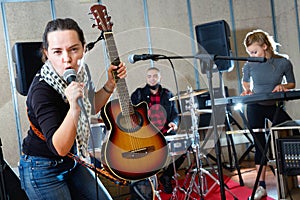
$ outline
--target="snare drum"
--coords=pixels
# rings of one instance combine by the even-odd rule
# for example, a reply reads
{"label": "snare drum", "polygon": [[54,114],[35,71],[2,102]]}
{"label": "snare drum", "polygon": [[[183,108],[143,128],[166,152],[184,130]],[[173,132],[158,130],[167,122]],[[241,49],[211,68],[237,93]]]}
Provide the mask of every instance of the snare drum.
{"label": "snare drum", "polygon": [[187,148],[191,145],[192,141],[192,138],[188,136],[190,135],[184,134],[179,134],[177,135],[173,135],[165,136],[166,140],[168,143],[168,145],[171,157],[172,156],[177,155],[181,155],[187,152]]}

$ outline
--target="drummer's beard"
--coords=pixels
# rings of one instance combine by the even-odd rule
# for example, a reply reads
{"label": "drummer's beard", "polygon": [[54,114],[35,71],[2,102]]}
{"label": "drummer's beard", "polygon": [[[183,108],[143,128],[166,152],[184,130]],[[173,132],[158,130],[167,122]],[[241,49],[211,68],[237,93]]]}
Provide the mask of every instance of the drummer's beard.
{"label": "drummer's beard", "polygon": [[159,89],[160,83],[158,83],[156,84],[152,86],[151,87],[148,83],[149,88],[153,90],[156,90],[158,87]]}

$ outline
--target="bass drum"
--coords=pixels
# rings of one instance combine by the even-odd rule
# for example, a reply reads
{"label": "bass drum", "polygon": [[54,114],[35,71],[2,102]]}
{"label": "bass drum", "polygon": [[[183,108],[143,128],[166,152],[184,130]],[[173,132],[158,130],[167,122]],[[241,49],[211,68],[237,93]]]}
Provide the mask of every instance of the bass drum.
{"label": "bass drum", "polygon": [[158,185],[157,176],[155,175],[146,179],[137,181],[131,183],[130,188],[131,197],[130,200],[154,200],[157,191]]}

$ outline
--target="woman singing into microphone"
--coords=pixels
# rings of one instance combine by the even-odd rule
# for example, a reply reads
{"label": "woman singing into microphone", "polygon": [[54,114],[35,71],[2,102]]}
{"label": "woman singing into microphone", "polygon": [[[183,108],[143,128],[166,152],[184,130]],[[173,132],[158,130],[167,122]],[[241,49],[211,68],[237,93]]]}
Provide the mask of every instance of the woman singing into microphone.
{"label": "woman singing into microphone", "polygon": [[[55,200],[60,199],[68,200],[81,199],[112,199],[99,179],[96,190],[93,174],[90,170],[79,164],[66,155],[70,152],[81,157],[87,157],[87,145],[85,142],[89,136],[89,129],[87,126],[86,119],[78,102],[82,100],[84,108],[89,115],[93,105],[95,112],[99,112],[103,105],[104,106],[114,89],[116,84],[112,75],[112,70],[117,70],[118,78],[124,78],[126,75],[126,68],[123,62],[118,66],[111,65],[108,69],[108,79],[102,88],[94,93],[94,102],[92,105],[86,95],[85,89],[85,84],[88,80],[87,74],[83,67],[79,69],[79,62],[82,58],[84,53],[85,43],[83,32],[74,20],[68,18],[66,19],[58,19],[48,22],[44,32],[42,48],[44,64],[33,80],[29,90],[26,103],[30,125],[27,136],[23,139],[22,150],[23,154],[20,160],[19,169],[22,187],[26,192],[30,199],[51,199]],[[68,85],[63,78],[64,72],[70,69],[76,70],[77,78],[77,82],[73,81]]]}

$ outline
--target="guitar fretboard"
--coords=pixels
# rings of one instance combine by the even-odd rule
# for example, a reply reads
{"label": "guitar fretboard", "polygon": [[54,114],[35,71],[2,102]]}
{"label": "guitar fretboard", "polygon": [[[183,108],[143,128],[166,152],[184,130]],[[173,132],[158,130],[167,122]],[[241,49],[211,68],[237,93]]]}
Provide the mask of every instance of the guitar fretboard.
{"label": "guitar fretboard", "polygon": [[[134,113],[134,109],[131,103],[127,85],[125,79],[119,79],[116,75],[116,73],[114,73],[114,77],[116,81],[117,85],[117,91],[120,99],[120,103],[123,116],[127,116],[129,117]],[[118,52],[112,32],[106,32],[105,31],[104,36],[106,43],[106,45],[111,64],[118,66],[120,63]]]}

